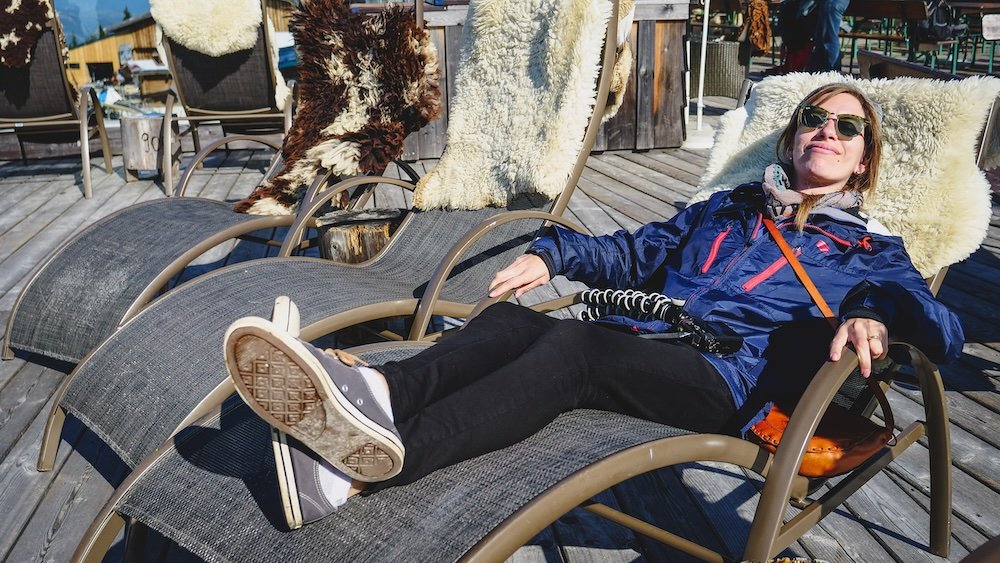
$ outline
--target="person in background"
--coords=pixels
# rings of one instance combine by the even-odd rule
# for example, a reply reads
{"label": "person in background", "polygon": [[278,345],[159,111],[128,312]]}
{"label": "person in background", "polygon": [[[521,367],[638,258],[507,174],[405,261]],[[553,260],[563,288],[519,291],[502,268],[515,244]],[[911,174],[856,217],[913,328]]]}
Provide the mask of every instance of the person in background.
{"label": "person in background", "polygon": [[786,0],[780,5],[778,29],[782,39],[783,61],[779,66],[768,70],[765,74],[781,74],[800,71],[812,72],[841,71],[841,55],[839,33],[845,12],[851,0]]}

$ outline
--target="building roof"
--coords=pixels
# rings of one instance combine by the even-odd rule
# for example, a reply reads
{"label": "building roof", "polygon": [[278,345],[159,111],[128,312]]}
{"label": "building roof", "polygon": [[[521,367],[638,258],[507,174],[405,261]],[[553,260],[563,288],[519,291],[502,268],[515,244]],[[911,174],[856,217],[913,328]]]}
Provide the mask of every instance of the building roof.
{"label": "building roof", "polygon": [[152,21],[152,17],[150,12],[146,12],[146,13],[136,16],[105,28],[106,33],[109,35],[113,35],[126,30],[139,26],[146,25]]}

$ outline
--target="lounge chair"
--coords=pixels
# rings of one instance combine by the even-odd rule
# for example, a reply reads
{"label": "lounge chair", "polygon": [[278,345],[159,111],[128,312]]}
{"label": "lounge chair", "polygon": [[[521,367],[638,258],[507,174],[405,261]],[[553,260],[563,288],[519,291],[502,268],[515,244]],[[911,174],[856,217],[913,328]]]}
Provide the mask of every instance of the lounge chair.
{"label": "lounge chair", "polygon": [[[599,129],[611,74],[597,70],[610,68],[615,52],[615,25],[608,25],[608,45],[589,43],[593,60],[583,72],[561,72],[568,86],[583,93],[590,115],[578,112],[563,130],[577,145],[575,158],[557,164],[564,173],[555,173],[553,162],[539,162],[535,152],[535,171],[544,170],[545,175],[526,170],[524,155],[504,156],[505,146],[483,152],[497,161],[488,172],[502,179],[518,173],[520,190],[555,176],[562,187],[554,200],[530,192],[511,198],[506,206],[467,210],[444,209],[416,210],[407,215],[388,246],[366,263],[348,265],[307,257],[253,260],[213,271],[165,294],[140,312],[87,356],[61,385],[44,437],[38,468],[51,469],[65,414],[76,416],[112,448],[128,466],[134,466],[171,435],[211,409],[233,392],[219,351],[226,327],[235,319],[249,314],[266,315],[276,295],[287,294],[301,304],[303,334],[307,339],[370,320],[397,317],[411,318],[410,339],[424,338],[431,315],[465,316],[482,296],[493,274],[525,249],[544,221],[560,222]],[[334,189],[312,192],[284,243],[283,255],[296,246],[309,216],[337,194]],[[414,185],[398,179],[364,177],[339,183],[337,190],[376,181],[411,189]],[[488,56],[475,64],[492,66],[500,80],[510,80],[511,75]],[[521,75],[536,88],[538,74],[520,70]],[[594,40],[579,33],[570,38],[570,43]],[[514,173],[503,168],[514,165],[523,167]],[[553,95],[569,108],[565,96]],[[462,132],[453,130],[450,140]]]}
{"label": "lounge chair", "polygon": [[[278,150],[284,148],[261,135],[232,135],[207,145],[189,164],[172,198],[151,201],[119,210],[72,237],[42,261],[18,297],[8,319],[4,340],[3,358],[12,358],[15,349],[76,363],[156,297],[193,260],[215,246],[233,239],[251,240],[279,246],[272,229],[291,226],[293,214],[260,216],[235,213],[231,204],[204,198],[183,197],[196,169],[217,148],[230,142],[250,141]],[[302,130],[314,124],[296,122],[295,129],[287,136],[282,158],[296,159],[296,166],[308,160],[300,156],[314,147],[314,143],[303,143]],[[399,97],[388,94],[377,99],[373,108],[394,121],[399,110]],[[311,97],[326,84],[319,76],[303,72],[302,96]],[[264,177],[265,183],[286,174],[282,160],[276,159]],[[297,173],[306,182],[324,174],[319,165]],[[381,161],[358,169],[368,174],[382,174]],[[412,118],[403,122],[404,134],[420,125]],[[410,62],[419,53],[397,52],[394,56]],[[405,164],[396,163],[415,182],[415,172]],[[296,120],[309,118],[310,112],[304,109],[296,115]],[[382,140],[374,135],[365,142],[376,145]],[[314,190],[327,186],[324,180],[310,187]],[[258,40],[258,58],[266,56]],[[375,49],[373,42],[355,47]],[[302,23],[302,33],[308,33],[310,24]],[[402,108],[409,112],[416,102],[411,102]],[[260,232],[268,234],[263,238],[251,234]],[[324,26],[324,20],[310,25]]]}
{"label": "lounge chair", "polygon": [[[124,521],[151,528],[203,559],[254,561],[283,560],[501,561],[551,523],[577,506],[708,562],[732,558],[591,500],[599,492],[642,473],[681,463],[707,461],[733,464],[766,477],[741,560],[764,561],[776,556],[923,436],[930,451],[930,528],[928,550],[947,558],[950,539],[950,452],[947,408],[940,374],[918,348],[893,340],[889,354],[895,363],[879,376],[883,383],[897,379],[920,387],[927,419],[908,423],[887,446],[831,487],[797,474],[808,443],[830,403],[836,402],[866,416],[872,414],[856,371],[857,357],[847,348],[840,362],[828,362],[815,374],[801,398],[776,453],[736,436],[697,434],[612,413],[580,410],[567,413],[524,442],[437,471],[414,483],[355,498],[324,519],[296,532],[286,532],[278,499],[269,428],[240,401],[232,399],[150,455],[116,491],[78,548],[75,560],[98,560]],[[743,174],[747,157],[772,155],[778,129],[799,99],[814,86],[843,78],[833,73],[812,77],[797,75],[769,79],[752,93],[747,112],[729,114],[719,134],[735,136],[733,143],[718,145],[701,196],[720,186],[714,182]],[[907,89],[926,88],[975,109],[976,119],[937,155],[960,156],[945,169],[916,169],[913,183],[924,188],[891,202],[904,217],[933,193],[989,205],[989,189],[981,174],[972,176],[975,137],[990,112],[989,101],[1000,92],[1000,80],[973,82],[947,89],[938,82],[909,80]],[[972,252],[982,240],[952,229],[946,242],[928,251],[917,232],[906,235],[908,247],[919,250],[921,264],[930,269]],[[427,343],[393,343],[353,351],[375,364],[411,356]],[[962,226],[986,233],[981,213],[964,205],[939,205],[938,228],[961,217],[977,224]],[[913,131],[908,125],[886,121],[887,142],[899,142]],[[860,81],[877,102],[893,87]],[[907,100],[894,98],[893,119],[908,115]],[[945,185],[920,181],[940,176],[971,181]],[[975,101],[979,87],[989,92],[989,99]],[[788,502],[800,510],[788,518]]]}
{"label": "lounge chair", "polygon": [[53,17],[46,25],[46,29],[38,38],[30,61],[25,67],[13,69],[0,65],[0,133],[12,133],[17,136],[22,158],[26,158],[23,142],[79,142],[81,149],[83,190],[85,198],[90,199],[92,195],[90,156],[90,140],[96,135],[100,139],[105,171],[112,174],[111,151],[104,123],[103,113],[95,91],[88,86],[83,87],[77,96],[67,77],[60,39],[62,32],[58,19]]}
{"label": "lounge chair", "polygon": [[[197,127],[209,124],[220,124],[224,136],[235,134],[262,135],[287,132],[291,124],[293,104],[292,93],[294,86],[290,84],[282,100],[276,100],[276,90],[282,77],[277,74],[276,51],[272,49],[272,26],[267,17],[266,1],[261,2],[262,21],[257,32],[257,41],[251,49],[218,56],[211,56],[185,47],[163,33],[162,43],[172,80],[171,88],[167,95],[164,114],[170,117],[171,127],[162,127],[163,169],[164,192],[168,195],[172,194],[175,167],[174,133],[179,121],[187,121],[196,152],[202,151]],[[173,116],[175,102],[179,102],[184,111],[184,116]]]}

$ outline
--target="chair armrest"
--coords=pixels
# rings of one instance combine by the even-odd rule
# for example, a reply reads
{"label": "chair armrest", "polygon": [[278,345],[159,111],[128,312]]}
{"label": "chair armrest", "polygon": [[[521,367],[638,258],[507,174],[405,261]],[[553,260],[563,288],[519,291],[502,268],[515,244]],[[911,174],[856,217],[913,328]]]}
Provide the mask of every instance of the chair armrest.
{"label": "chair armrest", "polygon": [[[409,338],[411,340],[421,340],[426,334],[428,322],[433,314],[442,290],[451,272],[462,256],[471,248],[473,244],[493,229],[501,225],[518,220],[535,219],[562,225],[582,233],[583,229],[570,221],[548,212],[536,211],[509,211],[487,219],[469,231],[460,241],[455,244],[439,264],[427,286],[416,313]],[[490,304],[507,297],[510,293],[494,298],[486,298],[478,304],[469,319]]]}
{"label": "chair armrest", "polygon": [[[200,151],[188,165],[174,191],[174,197],[180,197],[184,195],[193,174],[200,164],[215,150],[224,145],[232,142],[241,141],[246,141],[260,143],[280,152],[282,148],[280,144],[262,136],[254,135],[231,135],[222,138],[211,143]],[[170,126],[165,113],[163,126],[169,128]],[[168,164],[166,161],[164,165]]]}
{"label": "chair armrest", "polygon": [[284,257],[290,256],[293,250],[300,245],[304,232],[315,214],[332,198],[349,189],[364,185],[390,184],[413,191],[415,185],[405,180],[381,176],[358,176],[344,180],[324,190],[320,191],[322,187],[333,173],[328,171],[315,179],[309,187],[296,215],[296,218],[286,235],[278,255]]}
{"label": "chair armrest", "polygon": [[91,86],[83,86],[80,91],[78,103],[78,116],[81,121],[89,127],[89,111],[90,107],[94,108],[96,121],[97,125],[103,128],[103,110],[101,106],[97,92]]}
{"label": "chair armrest", "polygon": [[857,355],[849,348],[845,347],[840,360],[833,362],[828,361],[819,369],[799,401],[782,436],[781,445],[777,450],[770,466],[750,532],[744,556],[760,553],[775,543],[783,518],[785,505],[792,492],[793,481],[797,475],[808,445],[828,407],[844,382],[858,365]]}
{"label": "chair armrest", "polygon": [[293,78],[285,83],[290,93],[286,96],[283,111],[284,116],[283,121],[283,125],[284,133],[287,134],[291,127],[294,110],[298,96],[298,88],[297,83]]}

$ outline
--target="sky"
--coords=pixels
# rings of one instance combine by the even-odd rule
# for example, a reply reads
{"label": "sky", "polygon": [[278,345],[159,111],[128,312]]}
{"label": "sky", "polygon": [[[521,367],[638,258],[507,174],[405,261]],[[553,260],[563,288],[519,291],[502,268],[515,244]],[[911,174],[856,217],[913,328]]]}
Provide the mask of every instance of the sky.
{"label": "sky", "polygon": [[132,16],[140,15],[149,11],[149,0],[54,0],[54,5],[64,29],[67,40],[71,42],[74,35],[81,42],[85,41],[87,37],[98,32],[99,24],[107,27],[122,21],[125,7],[129,9]]}

